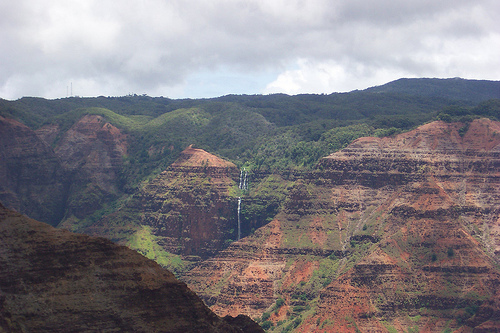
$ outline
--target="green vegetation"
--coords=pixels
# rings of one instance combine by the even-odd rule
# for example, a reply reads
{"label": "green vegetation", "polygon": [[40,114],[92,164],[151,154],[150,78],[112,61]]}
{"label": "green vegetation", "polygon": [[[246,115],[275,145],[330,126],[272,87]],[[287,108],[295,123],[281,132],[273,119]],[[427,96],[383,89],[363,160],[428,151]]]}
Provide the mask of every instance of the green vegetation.
{"label": "green vegetation", "polygon": [[381,321],[381,322],[388,331],[390,333],[398,333],[398,330],[396,328],[386,321]]}
{"label": "green vegetation", "polygon": [[348,94],[314,95],[227,96],[216,99],[202,100],[174,100],[144,96],[137,96],[85,98],[71,98],[59,100],[47,100],[36,98],[24,98],[15,102],[1,101],[0,106],[0,115],[15,117],[36,129],[46,123],[58,123],[63,130],[69,127],[83,114],[99,114],[116,126],[132,134],[137,140],[131,151],[132,158],[139,158],[142,150],[167,144],[181,150],[177,145],[184,146],[191,143],[235,161],[239,164],[248,163],[258,168],[273,169],[287,167],[312,167],[320,157],[342,148],[357,137],[368,135],[392,135],[402,130],[406,130],[430,120],[439,113],[441,118],[469,115],[494,117],[498,115],[498,101],[485,102],[474,108],[471,104],[464,103],[454,108],[454,101],[433,97],[424,98],[392,93],[353,92]]}
{"label": "green vegetation", "polygon": [[152,234],[151,226],[142,226],[141,229],[132,235],[127,245],[132,249],[134,249],[148,258],[154,260],[159,264],[177,275],[181,274],[189,268],[188,264],[179,257],[179,256],[168,253],[162,247],[158,245],[158,237]]}
{"label": "green vegetation", "polygon": [[[343,94],[289,96],[280,94],[265,96],[226,96],[218,98],[201,100],[172,100],[167,98],[133,95],[121,97],[71,98],[56,100],[47,100],[39,98],[25,98],[15,101],[0,100],[0,115],[15,118],[35,129],[47,124],[58,124],[61,130],[55,143],[65,131],[85,114],[97,114],[129,135],[130,144],[121,175],[123,188],[127,192],[132,192],[144,181],[159,173],[172,163],[185,147],[192,144],[254,170],[312,169],[320,158],[341,149],[357,138],[364,136],[383,136],[394,135],[434,119],[465,122],[463,134],[469,121],[475,117],[485,116],[496,120],[500,112],[500,100],[485,101],[487,96],[494,96],[495,89],[490,89],[487,82],[480,83],[483,89],[471,95],[475,81],[460,82],[461,94],[456,93],[455,81],[428,81],[424,84],[404,80],[395,82],[380,91],[374,89]],[[448,99],[432,96],[419,96],[417,87],[425,89],[432,85],[436,91],[447,84],[454,87]],[[470,101],[484,95],[483,102],[477,105]]]}
{"label": "green vegetation", "polygon": [[[252,179],[252,173],[250,170],[250,187],[243,197],[244,205],[243,203],[241,213],[242,225],[255,225],[264,221],[267,223],[271,221],[278,212],[282,205],[286,197],[289,190],[290,183],[285,180],[279,175],[270,175],[260,181],[254,186]],[[241,196],[241,194],[239,193],[234,196]],[[249,231],[244,232],[248,233]]]}
{"label": "green vegetation", "polygon": [[261,325],[261,327],[265,330],[269,330],[273,325],[274,324],[270,321],[264,321]]}

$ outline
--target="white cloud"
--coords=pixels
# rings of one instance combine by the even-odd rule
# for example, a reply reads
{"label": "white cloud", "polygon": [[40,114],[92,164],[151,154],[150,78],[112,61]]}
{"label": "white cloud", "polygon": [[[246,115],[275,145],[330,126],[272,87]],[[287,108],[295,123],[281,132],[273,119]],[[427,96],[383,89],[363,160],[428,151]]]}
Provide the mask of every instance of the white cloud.
{"label": "white cloud", "polygon": [[385,68],[376,70],[361,63],[343,64],[332,61],[316,63],[302,59],[297,62],[298,69],[288,70],[278,76],[276,80],[267,85],[264,91],[266,93],[285,93],[289,94],[346,92],[358,89],[360,80],[364,81],[362,89],[402,77],[409,77],[412,73]]}
{"label": "white cloud", "polygon": [[495,0],[447,0],[441,1],[421,0],[395,1],[341,0],[336,1],[320,0],[141,0],[77,0],[73,1],[53,0],[44,1],[20,0],[0,2],[0,97],[12,99],[27,95],[62,97],[69,83],[73,82],[80,95],[121,95],[133,92],[182,97],[205,96],[209,94],[279,92],[297,93],[342,91],[360,89],[404,76],[455,77],[500,79],[500,51],[497,47],[500,37],[500,4]]}

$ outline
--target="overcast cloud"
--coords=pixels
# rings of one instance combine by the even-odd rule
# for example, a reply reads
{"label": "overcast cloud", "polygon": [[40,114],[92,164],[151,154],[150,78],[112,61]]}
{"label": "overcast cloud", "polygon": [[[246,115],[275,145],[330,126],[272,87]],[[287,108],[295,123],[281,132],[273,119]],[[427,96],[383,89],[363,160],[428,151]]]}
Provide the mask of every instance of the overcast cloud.
{"label": "overcast cloud", "polygon": [[25,96],[38,96],[50,98],[66,97],[72,84],[74,96],[119,96],[132,93],[171,97],[213,97],[228,94],[252,94],[281,92],[290,94],[343,92],[381,84],[402,77],[455,77],[500,80],[500,2],[496,0],[377,0],[245,0],[121,0],[24,0],[8,1],[0,1],[0,98],[15,99]]}

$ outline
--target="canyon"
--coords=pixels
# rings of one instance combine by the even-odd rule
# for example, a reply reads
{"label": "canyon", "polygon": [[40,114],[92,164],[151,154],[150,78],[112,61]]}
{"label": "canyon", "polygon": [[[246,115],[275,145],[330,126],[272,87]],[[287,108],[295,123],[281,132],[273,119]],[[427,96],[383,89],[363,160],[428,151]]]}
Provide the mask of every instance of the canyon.
{"label": "canyon", "polygon": [[[246,315],[258,321],[269,330],[314,332],[416,330],[434,332],[448,329],[465,331],[490,332],[499,328],[500,234],[498,202],[500,197],[500,123],[485,118],[473,120],[470,124],[433,122],[394,137],[365,137],[357,139],[344,149],[320,160],[314,170],[284,170],[280,174],[253,170],[248,173],[248,188],[241,189],[241,171],[233,163],[189,145],[168,168],[146,183],[117,210],[88,225],[77,225],[78,209],[69,209],[70,215],[59,227],[69,229],[76,228],[93,236],[103,236],[130,247],[168,268],[188,284],[219,317]],[[21,136],[37,142],[29,156],[41,156],[36,168],[50,167],[79,184],[66,187],[60,183],[53,183],[52,197],[63,196],[56,189],[62,189],[75,195],[92,186],[100,186],[100,193],[110,196],[119,194],[117,171],[127,147],[127,137],[100,116],[85,116],[60,137],[58,149],[51,153],[49,144],[57,139],[57,128],[42,127],[35,135],[25,125],[1,118],[4,124],[20,130],[12,131],[11,137]],[[238,241],[238,197],[242,205],[243,237]],[[85,156],[81,163],[64,162],[57,152],[66,156]],[[18,184],[29,189],[33,181],[27,177],[19,177]],[[98,199],[92,204],[79,206],[81,211],[99,209]],[[95,144],[108,146],[93,154]],[[11,152],[10,160],[23,159]],[[45,168],[39,173],[25,173],[32,176],[44,174]],[[16,139],[14,147],[27,139]]]}
{"label": "canyon", "polygon": [[434,122],[391,138],[360,138],[344,149],[321,160],[315,170],[309,173],[291,173],[282,179],[289,184],[289,193],[283,207],[270,224],[259,229],[252,235],[234,243],[215,257],[205,261],[187,273],[184,279],[218,315],[244,313],[254,318],[262,317],[278,331],[317,332],[385,332],[389,330],[431,332],[450,330],[492,332],[500,328],[499,214],[500,124],[483,118],[472,122],[463,136],[458,132],[465,124]]}
{"label": "canyon", "polygon": [[[164,331],[262,331],[248,316],[269,332],[500,332],[500,128],[498,99],[475,106],[466,101],[406,96],[394,91],[322,96],[229,96],[203,101],[130,96],[119,98],[74,98],[50,101],[28,99],[12,102],[0,101],[0,239],[0,329],[9,332],[44,326],[45,331],[82,330]],[[356,111],[342,110],[342,99]],[[176,310],[177,324],[168,313]],[[189,324],[189,315],[200,320]]]}

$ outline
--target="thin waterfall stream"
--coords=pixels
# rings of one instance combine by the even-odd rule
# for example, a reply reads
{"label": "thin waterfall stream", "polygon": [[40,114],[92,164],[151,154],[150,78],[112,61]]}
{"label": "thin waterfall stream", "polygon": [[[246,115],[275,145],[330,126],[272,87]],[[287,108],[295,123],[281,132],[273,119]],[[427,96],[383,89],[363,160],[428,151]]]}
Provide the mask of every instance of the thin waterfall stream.
{"label": "thin waterfall stream", "polygon": [[[247,172],[244,167],[240,172],[240,177],[239,184],[238,188],[241,190],[248,190],[247,173]],[[241,211],[241,204],[242,200],[241,195],[238,199],[237,217],[238,225],[238,236],[237,240],[241,239]]]}
{"label": "thin waterfall stream", "polygon": [[241,197],[238,197],[238,207],[237,211],[238,225],[238,238],[236,239],[240,240],[241,238],[241,222],[240,218],[241,204]]}
{"label": "thin waterfall stream", "polygon": [[246,190],[248,189],[247,176],[247,172],[244,167],[240,172],[240,178],[239,185],[239,189]]}

